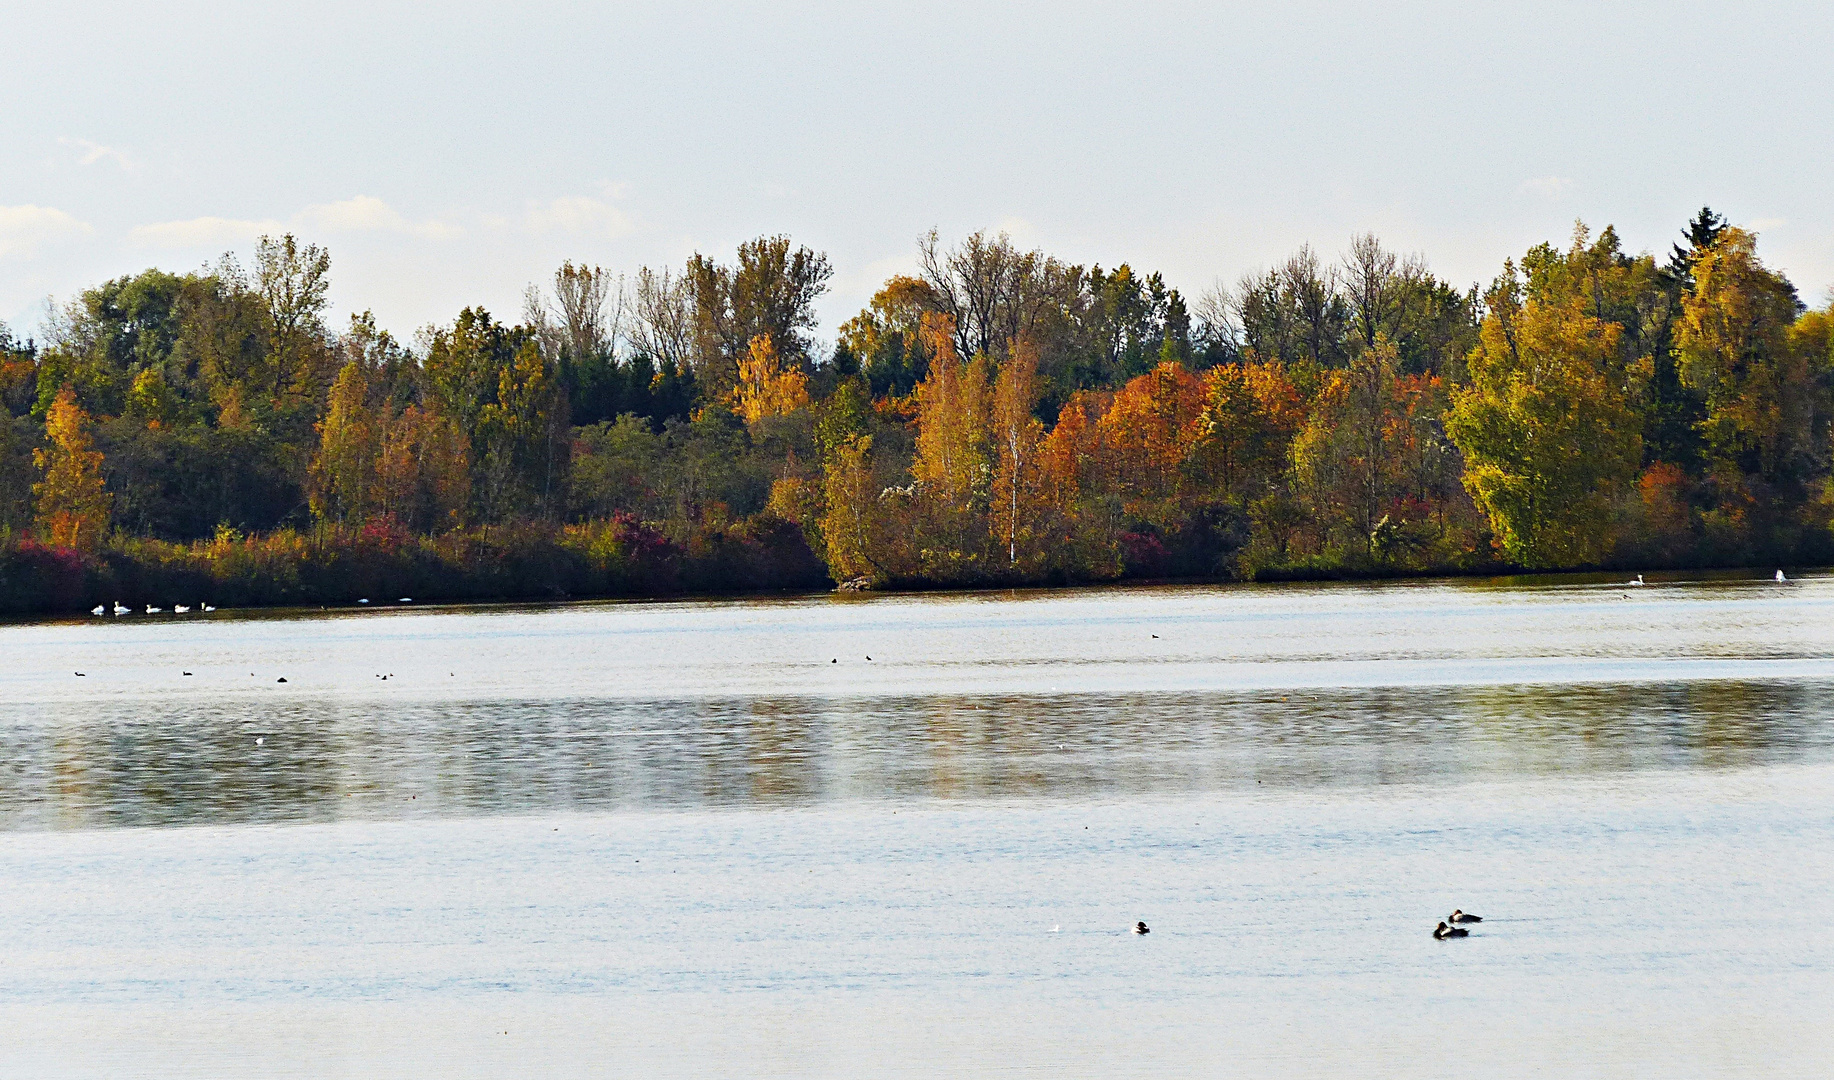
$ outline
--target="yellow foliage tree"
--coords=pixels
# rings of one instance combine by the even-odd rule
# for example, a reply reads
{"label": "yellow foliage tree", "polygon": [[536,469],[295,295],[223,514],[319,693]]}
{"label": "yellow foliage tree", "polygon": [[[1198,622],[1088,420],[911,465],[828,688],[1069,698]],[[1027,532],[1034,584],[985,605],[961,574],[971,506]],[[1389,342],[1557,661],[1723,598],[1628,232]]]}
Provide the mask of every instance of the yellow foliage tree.
{"label": "yellow foliage tree", "polygon": [[1199,423],[1198,458],[1214,489],[1226,504],[1244,505],[1259,488],[1269,484],[1284,466],[1288,447],[1304,416],[1297,392],[1278,365],[1266,363],[1220,364],[1205,375],[1205,401]]}
{"label": "yellow foliage tree", "polygon": [[43,479],[32,487],[37,503],[37,530],[52,544],[90,552],[99,545],[107,529],[114,496],[106,491],[101,471],[103,455],[94,449],[88,414],[77,404],[74,389],[65,385],[46,414],[47,447],[33,451],[34,464],[44,473]]}
{"label": "yellow foliage tree", "polygon": [[362,369],[353,362],[342,369],[329,394],[325,419],[320,423],[320,447],[309,469],[309,500],[314,514],[322,520],[356,524],[377,516],[391,516],[409,529],[439,532],[463,525],[470,500],[470,444],[459,425],[430,406],[411,406],[394,416],[386,405],[367,406],[368,380]]}
{"label": "yellow foliage tree", "polygon": [[309,469],[309,504],[314,515],[322,520],[345,522],[364,520],[373,510],[378,449],[378,425],[366,403],[368,383],[362,368],[353,362],[343,366],[328,395],[325,418],[319,423],[320,448]]}
{"label": "yellow foliage tree", "polygon": [[1641,454],[1640,426],[1622,388],[1607,375],[1618,356],[1620,327],[1587,314],[1580,299],[1553,304],[1532,299],[1524,303],[1502,302],[1484,317],[1478,345],[1467,360],[1473,384],[1457,393],[1445,429],[1466,459],[1465,485],[1487,516],[1507,556],[1528,567],[1571,566],[1597,562],[1614,543],[1611,515],[1614,497],[1635,477]]}
{"label": "yellow foliage tree", "polygon": [[1749,470],[1773,478],[1793,464],[1791,458],[1808,452],[1815,394],[1807,355],[1792,346],[1791,331],[1800,310],[1794,290],[1785,279],[1764,267],[1755,252],[1756,237],[1744,230],[1729,226],[1694,265],[1695,284],[1684,297],[1677,332],[1682,383],[1706,397],[1707,415],[1700,427],[1710,447],[1728,462],[1750,455]]}
{"label": "yellow foliage tree", "polygon": [[785,370],[771,336],[766,334],[750,339],[748,352],[738,364],[738,381],[728,397],[735,410],[749,425],[755,425],[768,418],[785,416],[809,405],[808,377],[798,369]]}
{"label": "yellow foliage tree", "polygon": [[925,316],[924,335],[933,356],[927,376],[916,388],[916,454],[912,463],[920,572],[933,580],[972,580],[984,573],[993,541],[988,515],[993,479],[993,443],[989,360],[983,355],[963,364],[952,343],[953,320],[942,316]]}
{"label": "yellow foliage tree", "polygon": [[874,575],[880,571],[873,557],[875,513],[878,493],[874,489],[871,462],[872,437],[858,434],[836,445],[830,454],[824,468],[823,491],[825,508],[820,519],[820,532],[826,547],[827,562],[832,575],[839,581]]}
{"label": "yellow foliage tree", "polygon": [[923,487],[928,498],[952,509],[965,510],[985,504],[990,479],[989,396],[987,363],[984,356],[964,365],[953,345],[954,320],[948,316],[926,315],[923,321],[924,338],[933,355],[928,374],[915,390],[918,405],[916,451],[911,473]]}

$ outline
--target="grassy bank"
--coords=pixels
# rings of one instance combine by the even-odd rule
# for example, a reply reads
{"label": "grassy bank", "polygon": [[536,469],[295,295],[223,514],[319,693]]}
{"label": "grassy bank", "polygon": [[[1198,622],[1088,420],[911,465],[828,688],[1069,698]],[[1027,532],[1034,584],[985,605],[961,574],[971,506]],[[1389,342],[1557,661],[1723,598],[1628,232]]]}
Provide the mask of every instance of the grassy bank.
{"label": "grassy bank", "polygon": [[0,538],[0,611],[8,614],[71,613],[118,602],[134,607],[200,603],[241,607],[342,603],[406,596],[428,601],[643,596],[823,589],[832,583],[797,527],[768,517],[676,540],[627,516],[606,521],[560,527],[533,525],[473,529],[431,537],[410,535],[378,523],[356,530],[283,531],[248,537],[226,530],[211,540],[184,545],[144,539],[118,539],[91,556],[22,537]]}

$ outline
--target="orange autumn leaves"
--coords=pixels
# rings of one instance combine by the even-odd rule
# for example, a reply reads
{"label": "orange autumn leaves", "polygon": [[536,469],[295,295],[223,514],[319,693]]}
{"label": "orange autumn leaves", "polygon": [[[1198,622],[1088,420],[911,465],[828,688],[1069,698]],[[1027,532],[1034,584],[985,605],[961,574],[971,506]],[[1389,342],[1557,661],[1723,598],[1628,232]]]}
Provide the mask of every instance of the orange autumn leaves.
{"label": "orange autumn leaves", "polygon": [[828,521],[844,527],[842,543],[830,536],[830,560],[843,570],[898,580],[1111,579],[1126,570],[1124,535],[1143,526],[1165,535],[1179,534],[1207,506],[1234,506],[1240,513],[1285,467],[1287,450],[1301,418],[1299,394],[1276,365],[1225,365],[1200,375],[1170,361],[1112,391],[1078,391],[1063,404],[1049,430],[1036,414],[1041,390],[1037,349],[1021,338],[997,367],[985,354],[964,362],[953,347],[953,327],[945,316],[926,316],[922,333],[931,357],[929,372],[913,393],[916,435],[910,485],[875,488],[863,482],[866,468],[857,445],[830,462]]}

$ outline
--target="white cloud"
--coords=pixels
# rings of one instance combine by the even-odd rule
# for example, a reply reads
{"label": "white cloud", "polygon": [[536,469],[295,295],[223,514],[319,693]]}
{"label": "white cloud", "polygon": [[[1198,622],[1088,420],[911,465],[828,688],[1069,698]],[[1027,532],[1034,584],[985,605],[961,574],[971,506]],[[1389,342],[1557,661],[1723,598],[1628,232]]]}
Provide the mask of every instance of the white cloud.
{"label": "white cloud", "polygon": [[437,221],[411,222],[381,199],[366,195],[358,195],[349,199],[308,207],[294,218],[299,224],[329,231],[349,232],[378,231],[407,234],[437,239],[460,235],[462,229]]}
{"label": "white cloud", "polygon": [[259,221],[230,219],[213,216],[205,216],[186,220],[164,222],[134,227],[129,233],[129,241],[140,246],[173,249],[207,247],[218,249],[246,243],[263,234],[277,234],[285,231],[286,225],[273,219]]}
{"label": "white cloud", "polygon": [[36,255],[38,246],[43,243],[93,234],[93,227],[58,209],[27,204],[16,206],[0,206],[0,257],[14,256],[30,258]]}
{"label": "white cloud", "polygon": [[629,234],[633,227],[628,218],[617,208],[599,199],[581,196],[555,198],[543,203],[531,203],[524,218],[531,231],[595,234],[604,238],[613,239]]}
{"label": "white cloud", "polygon": [[1017,246],[1024,248],[1037,246],[1039,242],[1039,231],[1030,220],[1016,215],[1007,215],[998,220],[990,231],[994,234],[1005,234]]}
{"label": "white cloud", "polygon": [[309,206],[286,221],[277,219],[247,220],[209,216],[137,226],[129,232],[129,242],[143,246],[173,249],[208,247],[223,248],[249,243],[259,236],[291,232],[310,242],[322,233],[384,232],[438,239],[460,234],[459,228],[437,221],[411,222],[381,199],[361,194],[350,199]]}
{"label": "white cloud", "polygon": [[1566,193],[1574,187],[1572,179],[1555,176],[1549,176],[1525,180],[1518,186],[1518,192],[1545,197],[1550,197]]}
{"label": "white cloud", "polygon": [[80,151],[77,159],[78,165],[89,166],[104,162],[111,162],[124,171],[136,171],[139,167],[140,162],[125,151],[104,145],[85,139],[69,137],[58,137],[57,142],[61,145]]}

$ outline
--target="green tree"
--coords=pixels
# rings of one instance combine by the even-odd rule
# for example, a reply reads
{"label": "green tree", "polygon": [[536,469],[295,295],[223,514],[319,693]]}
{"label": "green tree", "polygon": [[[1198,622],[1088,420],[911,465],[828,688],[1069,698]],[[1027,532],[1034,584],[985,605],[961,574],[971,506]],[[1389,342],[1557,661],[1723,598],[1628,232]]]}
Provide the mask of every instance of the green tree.
{"label": "green tree", "polygon": [[264,308],[268,338],[265,364],[272,380],[267,391],[278,408],[316,395],[328,377],[329,335],[322,318],[328,304],[330,257],[323,248],[301,244],[290,232],[277,239],[264,235],[257,240],[254,289]]}
{"label": "green tree", "polygon": [[557,509],[557,486],[565,470],[564,447],[558,444],[549,421],[559,402],[555,380],[535,340],[525,340],[509,362],[499,369],[495,398],[480,409],[477,425],[479,496],[482,513],[488,521],[507,521],[520,513],[550,518]]}

